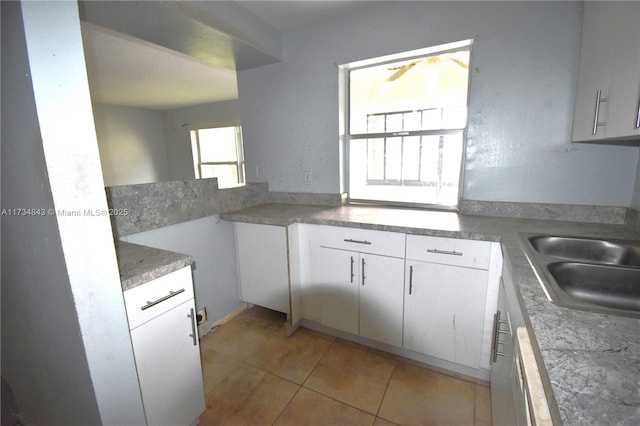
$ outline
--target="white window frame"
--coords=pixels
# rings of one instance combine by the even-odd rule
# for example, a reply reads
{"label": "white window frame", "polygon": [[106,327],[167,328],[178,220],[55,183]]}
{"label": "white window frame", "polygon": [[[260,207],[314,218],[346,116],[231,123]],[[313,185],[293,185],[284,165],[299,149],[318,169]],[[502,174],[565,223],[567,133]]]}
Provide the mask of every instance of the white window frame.
{"label": "white window frame", "polygon": [[[426,208],[457,211],[463,191],[465,162],[466,140],[468,122],[469,96],[471,84],[471,72],[468,77],[467,104],[467,119],[463,128],[451,129],[442,129],[380,133],[351,134],[349,128],[350,124],[349,73],[353,70],[392,63],[461,50],[472,50],[473,39],[469,39],[391,55],[340,65],[339,68],[340,148],[341,192],[347,192],[347,202],[351,204],[367,204]],[[396,137],[408,137],[438,135],[445,135],[462,134],[462,149],[457,199],[456,205],[451,205],[405,202],[384,201],[352,198],[349,189],[349,170],[350,140]],[[380,182],[381,186],[392,182]]]}
{"label": "white window frame", "polygon": [[[190,130],[190,135],[192,143],[195,141],[195,150],[192,145],[192,151],[194,156],[194,173],[196,179],[202,179],[202,165],[232,165],[236,166],[238,179],[237,185],[241,186],[246,184],[245,171],[245,165],[242,132],[241,126],[237,125],[235,126],[203,127]],[[202,130],[217,128],[228,128],[233,127],[235,130],[235,139],[236,155],[237,161],[202,161],[200,146],[200,138],[199,131]]]}

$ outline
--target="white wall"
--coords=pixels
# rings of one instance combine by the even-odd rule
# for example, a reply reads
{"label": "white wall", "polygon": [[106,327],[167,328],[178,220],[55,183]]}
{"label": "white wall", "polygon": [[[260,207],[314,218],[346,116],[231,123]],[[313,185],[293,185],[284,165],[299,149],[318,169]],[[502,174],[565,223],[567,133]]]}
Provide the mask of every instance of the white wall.
{"label": "white wall", "polygon": [[[340,190],[338,116],[338,64],[464,39],[473,38],[469,123],[463,198],[476,200],[610,205],[629,206],[633,196],[639,148],[573,144],[569,143],[581,26],[581,2],[383,2],[365,10],[285,33],[283,37],[284,62],[238,72],[239,102],[243,126],[248,180],[267,180],[272,191],[336,193]],[[304,170],[312,172],[312,185],[304,185]]]}
{"label": "white wall", "polygon": [[13,389],[24,424],[143,424],[145,420],[132,351],[110,224],[107,216],[68,216],[53,214],[50,210],[102,209],[107,207],[92,116],[76,2],[2,2],[2,104],[11,108],[2,108],[2,207],[8,209],[46,209],[45,216],[2,216],[2,374]]}
{"label": "white wall", "polygon": [[237,99],[229,101],[191,106],[163,112],[162,116],[168,156],[170,160],[169,165],[170,180],[185,180],[194,179],[194,169],[191,146],[190,130],[209,127],[235,126],[240,124]]}
{"label": "white wall", "polygon": [[640,160],[639,160],[636,174],[635,183],[635,188],[632,205],[636,210],[640,210]]}
{"label": "white wall", "polygon": [[106,186],[111,186],[166,181],[170,180],[165,138],[161,112],[153,110],[104,104],[94,103],[93,108],[100,153],[103,177]]}
{"label": "white wall", "polygon": [[192,255],[194,259],[193,275],[197,309],[206,307],[208,312],[208,319],[206,323],[201,324],[201,329],[208,330],[212,324],[228,315],[242,306],[239,296],[236,266],[235,236],[233,223],[223,221],[216,215],[123,237],[125,241]]}

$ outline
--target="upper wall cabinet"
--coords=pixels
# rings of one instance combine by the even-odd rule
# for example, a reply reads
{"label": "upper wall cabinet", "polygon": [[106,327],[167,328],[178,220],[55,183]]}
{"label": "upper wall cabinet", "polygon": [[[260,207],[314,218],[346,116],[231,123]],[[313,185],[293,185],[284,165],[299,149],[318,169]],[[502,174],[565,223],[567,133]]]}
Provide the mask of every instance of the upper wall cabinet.
{"label": "upper wall cabinet", "polygon": [[640,2],[585,2],[579,67],[572,137],[573,142],[602,142],[620,144],[640,145]]}

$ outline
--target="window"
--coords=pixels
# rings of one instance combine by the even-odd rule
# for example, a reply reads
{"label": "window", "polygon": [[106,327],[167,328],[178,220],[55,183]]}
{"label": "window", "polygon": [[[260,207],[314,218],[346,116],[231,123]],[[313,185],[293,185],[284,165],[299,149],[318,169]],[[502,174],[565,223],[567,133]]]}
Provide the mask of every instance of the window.
{"label": "window", "polygon": [[456,208],[458,204],[467,117],[467,102],[469,78],[470,40],[342,66],[345,78],[347,120],[346,143],[347,188],[350,201],[395,205],[437,206],[443,208]]}
{"label": "window", "polygon": [[195,179],[217,177],[219,188],[227,188],[241,185],[245,183],[243,144],[240,126],[230,127],[212,128],[192,130],[191,135],[192,149],[195,175]]}

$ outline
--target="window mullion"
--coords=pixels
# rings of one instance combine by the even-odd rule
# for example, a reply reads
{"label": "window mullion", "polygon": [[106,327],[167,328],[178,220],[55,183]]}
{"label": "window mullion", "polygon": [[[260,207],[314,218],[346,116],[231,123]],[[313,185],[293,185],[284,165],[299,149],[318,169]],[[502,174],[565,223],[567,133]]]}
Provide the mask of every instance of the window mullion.
{"label": "window mullion", "polygon": [[198,174],[199,174],[198,178],[202,178],[202,159],[201,155],[200,138],[200,134],[198,130],[195,131],[196,137],[196,141],[198,160]]}
{"label": "window mullion", "polygon": [[349,135],[349,139],[371,139],[391,137],[408,136],[434,136],[445,135],[443,136],[459,134],[464,133],[464,129],[433,129],[431,130],[405,131],[403,132],[391,132],[362,134],[357,134]]}

